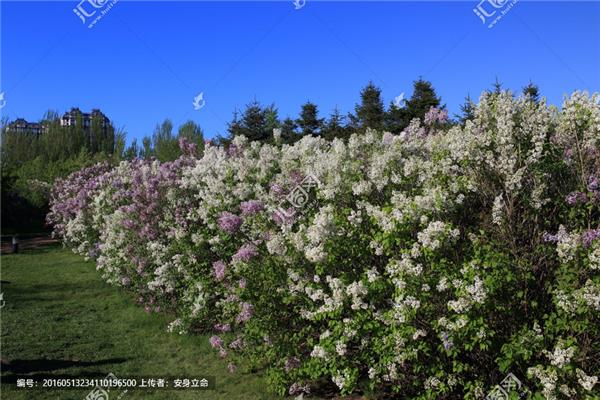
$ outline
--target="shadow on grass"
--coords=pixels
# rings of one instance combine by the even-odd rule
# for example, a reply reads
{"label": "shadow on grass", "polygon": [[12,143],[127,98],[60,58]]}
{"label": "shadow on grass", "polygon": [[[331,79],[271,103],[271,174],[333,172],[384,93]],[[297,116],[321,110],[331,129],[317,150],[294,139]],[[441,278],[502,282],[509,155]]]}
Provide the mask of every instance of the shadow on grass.
{"label": "shadow on grass", "polygon": [[75,367],[89,367],[113,364],[120,364],[125,362],[129,359],[123,358],[112,358],[104,360],[90,361],[58,360],[44,359],[37,359],[27,360],[15,359],[6,364],[3,363],[2,370],[8,372],[27,374],[34,372],[45,371],[50,371]]}
{"label": "shadow on grass", "polygon": [[7,246],[2,247],[1,256],[8,256],[31,255],[43,254],[63,248],[62,243],[58,242],[50,242],[52,243],[37,244],[20,246],[18,254],[13,253]]}
{"label": "shadow on grass", "polygon": [[107,376],[107,373],[97,372],[90,372],[88,373],[81,373],[76,375],[62,374],[38,374],[14,375],[12,374],[4,376],[4,375],[0,378],[0,382],[5,385],[16,384],[19,379],[32,379],[37,382],[41,382],[45,379],[69,379],[71,380],[89,378],[103,378]]}

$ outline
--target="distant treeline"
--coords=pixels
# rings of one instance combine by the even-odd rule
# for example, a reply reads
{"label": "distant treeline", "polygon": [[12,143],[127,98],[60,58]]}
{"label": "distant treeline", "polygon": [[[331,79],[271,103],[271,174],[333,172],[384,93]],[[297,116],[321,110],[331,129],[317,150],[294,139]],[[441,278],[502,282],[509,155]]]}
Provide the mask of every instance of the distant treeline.
{"label": "distant treeline", "polygon": [[[204,144],[204,132],[194,121],[189,121],[180,126],[175,134],[172,122],[168,119],[157,125],[152,135],[145,136],[139,144],[135,138],[130,145],[126,146],[126,133],[110,124],[105,128],[93,121],[88,128],[80,121],[70,126],[61,126],[58,112],[48,112],[40,123],[46,127],[40,134],[11,131],[7,119],[1,122],[2,212],[2,232],[45,229],[41,218],[46,210],[49,190],[55,179],[97,162],[107,160],[114,163],[124,159],[143,158],[155,158],[161,161],[175,160],[181,154],[178,142],[180,137],[184,137],[190,142],[195,143],[201,154]],[[351,133],[364,131],[369,128],[388,131],[395,134],[402,132],[414,118],[422,119],[432,107],[444,110],[445,106],[430,82],[420,79],[414,82],[412,94],[408,99],[397,98],[386,107],[381,96],[381,90],[371,82],[360,91],[360,100],[352,112],[344,115],[336,107],[328,117],[321,117],[318,105],[308,101],[302,105],[299,114],[295,119],[288,117],[281,119],[275,104],[263,106],[256,100],[250,102],[242,112],[235,110],[228,126],[228,136],[214,138],[215,144],[227,146],[234,136],[243,135],[254,141],[274,142],[274,130],[279,131],[282,143],[293,143],[305,136],[320,136],[327,140],[338,138],[345,140]],[[447,125],[462,124],[472,118],[473,102],[467,97],[459,115],[449,121]],[[538,88],[531,83],[522,90],[534,101],[538,101]],[[502,85],[496,81],[492,90],[499,92]]]}

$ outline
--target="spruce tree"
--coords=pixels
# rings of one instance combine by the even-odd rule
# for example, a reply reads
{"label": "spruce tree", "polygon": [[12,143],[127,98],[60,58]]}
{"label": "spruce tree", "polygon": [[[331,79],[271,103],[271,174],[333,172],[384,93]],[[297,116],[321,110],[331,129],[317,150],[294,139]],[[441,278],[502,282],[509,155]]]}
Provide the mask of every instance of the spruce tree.
{"label": "spruce tree", "polygon": [[400,106],[392,102],[391,102],[385,117],[385,130],[395,134],[399,134],[406,127],[405,122],[408,119],[406,115],[406,107]]}
{"label": "spruce tree", "polygon": [[472,120],[476,117],[474,114],[476,106],[470,97],[470,95],[466,95],[465,101],[460,107],[461,113],[456,116],[460,125],[464,126],[467,120]]}
{"label": "spruce tree", "polygon": [[263,141],[268,139],[269,135],[266,129],[266,116],[264,111],[258,101],[254,100],[247,107],[242,118],[242,126],[246,137],[251,141]]}
{"label": "spruce tree", "polygon": [[431,83],[420,78],[420,79],[414,82],[413,87],[413,93],[410,99],[406,101],[405,115],[401,125],[402,130],[407,127],[412,119],[417,118],[422,119],[431,107],[440,107],[441,100],[437,95]]}
{"label": "spruce tree", "polygon": [[204,148],[204,138],[203,131],[200,126],[193,121],[190,120],[185,123],[179,127],[178,134],[178,138],[185,138],[189,142],[195,144],[198,153],[196,154],[201,154]]}
{"label": "spruce tree", "polygon": [[318,109],[317,105],[309,101],[302,105],[301,110],[300,117],[296,120],[296,124],[300,127],[300,133],[304,136],[318,136],[321,132],[323,125],[324,119],[318,118]]}
{"label": "spruce tree", "polygon": [[369,82],[367,86],[363,88],[360,94],[361,98],[361,103],[355,107],[356,119],[360,128],[364,129],[369,128],[380,130],[383,128],[385,117],[385,112],[383,102],[381,98],[381,90],[372,83],[374,82]]}
{"label": "spruce tree", "polygon": [[[234,118],[228,128],[231,137],[242,135],[246,136],[251,141],[259,141],[264,142],[270,140],[272,137],[272,128],[268,125],[271,124],[276,123],[276,109],[272,106],[266,109],[263,109],[259,102],[255,100],[248,104],[240,120],[238,121],[237,112],[234,112]],[[271,122],[267,121],[270,117]]]}
{"label": "spruce tree", "polygon": [[233,117],[232,121],[228,123],[228,132],[230,137],[235,137],[243,134],[243,129],[240,121],[238,115],[240,114],[236,108],[233,113]]}
{"label": "spruce tree", "polygon": [[493,89],[493,93],[497,95],[501,93],[503,89],[502,88],[502,83],[498,80],[497,76],[493,85],[494,91]]}
{"label": "spruce tree", "polygon": [[332,140],[336,138],[345,139],[349,136],[349,129],[345,125],[345,117],[342,115],[337,107],[335,107],[333,112],[325,125],[323,129],[323,137],[327,140]]}
{"label": "spruce tree", "polygon": [[295,122],[291,118],[287,117],[281,124],[281,138],[282,142],[288,144],[292,144],[297,141],[300,137],[296,130],[297,126]]}
{"label": "spruce tree", "polygon": [[528,85],[523,88],[523,95],[529,100],[535,102],[533,103],[538,103],[539,101],[539,90],[538,86],[534,84],[530,81]]}
{"label": "spruce tree", "polygon": [[275,105],[276,104],[272,104],[265,109],[266,130],[271,136],[274,129],[280,128],[281,124],[278,114],[278,110]]}

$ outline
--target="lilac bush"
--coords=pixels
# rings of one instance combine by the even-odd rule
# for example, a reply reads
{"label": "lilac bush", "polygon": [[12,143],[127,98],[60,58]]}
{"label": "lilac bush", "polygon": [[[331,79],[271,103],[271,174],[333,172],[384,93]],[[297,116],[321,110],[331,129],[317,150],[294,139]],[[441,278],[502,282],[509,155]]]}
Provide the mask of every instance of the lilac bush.
{"label": "lilac bush", "polygon": [[[369,131],[345,141],[306,137],[293,145],[259,144],[237,136],[228,150],[208,144],[199,159],[190,148],[174,163],[135,160],[112,167],[101,165],[78,172],[55,186],[49,221],[55,225],[55,233],[79,254],[94,257],[106,280],[135,292],[148,311],[166,312],[174,318],[167,330],[178,333],[211,332],[210,344],[227,360],[230,372],[235,373],[241,356],[257,367],[267,367],[272,388],[280,394],[361,393],[419,399],[481,399],[510,372],[519,378],[531,397],[551,399],[581,399],[598,397],[600,310],[600,115],[599,96],[576,92],[558,108],[506,93],[483,94],[471,120],[462,127],[449,124],[445,111],[430,109],[423,121],[415,120],[399,135]],[[319,183],[316,188],[304,187],[307,177]]]}

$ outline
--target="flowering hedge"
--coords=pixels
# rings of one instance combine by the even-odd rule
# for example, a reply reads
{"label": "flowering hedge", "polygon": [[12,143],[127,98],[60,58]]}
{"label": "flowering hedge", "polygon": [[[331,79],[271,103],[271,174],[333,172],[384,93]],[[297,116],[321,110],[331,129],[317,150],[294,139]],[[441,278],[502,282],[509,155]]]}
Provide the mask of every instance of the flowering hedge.
{"label": "flowering hedge", "polygon": [[510,372],[520,379],[527,396],[550,399],[597,398],[600,363],[600,96],[576,92],[559,109],[506,93],[482,95],[473,120],[463,127],[446,124],[447,114],[433,109],[423,121],[414,120],[401,135],[372,132],[352,136],[347,142],[308,137],[291,146],[250,143],[238,136],[228,148],[208,146],[200,158],[184,142],[185,154],[173,163],[135,160],[114,166],[98,165],[76,173],[55,185],[48,221],[55,226],[55,233],[78,253],[94,258],[107,281],[131,289],[149,312],[168,312],[175,318],[167,330],[178,333],[209,332],[211,345],[227,360],[233,373],[241,356],[251,361],[252,368],[266,368],[274,390],[282,394],[319,393],[363,393],[419,399],[480,399]]}

